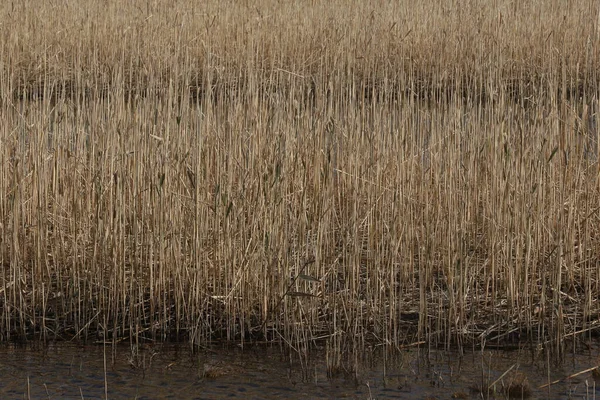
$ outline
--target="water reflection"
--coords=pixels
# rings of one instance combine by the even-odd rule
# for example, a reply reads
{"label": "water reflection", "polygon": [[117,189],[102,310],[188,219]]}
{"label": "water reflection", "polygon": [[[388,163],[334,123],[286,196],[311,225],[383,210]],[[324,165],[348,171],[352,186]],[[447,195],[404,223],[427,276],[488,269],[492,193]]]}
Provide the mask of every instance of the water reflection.
{"label": "water reflection", "polygon": [[217,347],[192,353],[187,347],[166,345],[120,346],[115,348],[99,346],[83,346],[61,343],[44,347],[4,345],[0,349],[0,397],[4,399],[29,398],[76,399],[87,398],[123,398],[153,399],[160,398],[189,398],[206,399],[229,398],[258,399],[293,399],[320,398],[370,399],[420,398],[439,399],[464,398],[506,398],[509,385],[521,382],[511,394],[516,397],[593,399],[600,398],[592,370],[544,389],[538,388],[550,381],[559,380],[598,364],[599,349],[597,342],[587,351],[568,355],[560,365],[553,365],[542,355],[524,351],[507,352],[497,351],[473,352],[461,357],[457,352],[410,349],[391,355],[382,351],[373,351],[333,373],[328,373],[324,357],[314,353],[308,360],[283,355],[278,347],[233,348]]}

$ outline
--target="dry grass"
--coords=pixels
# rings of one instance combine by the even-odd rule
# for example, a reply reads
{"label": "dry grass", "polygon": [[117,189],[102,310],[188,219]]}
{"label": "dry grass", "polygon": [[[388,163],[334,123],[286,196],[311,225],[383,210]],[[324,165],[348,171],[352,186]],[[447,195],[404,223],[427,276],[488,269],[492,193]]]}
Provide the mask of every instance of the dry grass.
{"label": "dry grass", "polygon": [[599,330],[599,256],[598,129],[599,6],[592,2],[535,1],[393,2],[246,1],[67,1],[37,5],[18,0],[0,5],[0,332],[4,340],[29,336],[114,340],[185,338],[196,344],[215,339],[280,341],[299,351],[324,338],[333,369],[343,350],[374,342],[400,346],[422,340],[432,344],[504,343],[527,338],[561,348],[563,338]]}

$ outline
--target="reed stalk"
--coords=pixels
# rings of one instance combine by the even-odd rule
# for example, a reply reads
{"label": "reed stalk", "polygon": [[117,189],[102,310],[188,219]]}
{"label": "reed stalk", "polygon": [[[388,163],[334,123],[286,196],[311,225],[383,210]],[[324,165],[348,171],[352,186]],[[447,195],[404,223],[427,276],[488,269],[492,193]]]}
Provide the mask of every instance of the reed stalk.
{"label": "reed stalk", "polygon": [[598,127],[599,6],[593,2],[480,0],[462,1],[245,1],[64,1],[59,4],[16,1],[0,4],[0,336],[5,341],[33,337],[111,341],[182,340],[198,345],[221,339],[238,342],[275,341],[300,352],[325,339],[332,366],[344,351],[375,343],[400,347],[423,340],[432,345],[498,345],[527,337],[559,349],[565,338],[599,332],[599,258]]}

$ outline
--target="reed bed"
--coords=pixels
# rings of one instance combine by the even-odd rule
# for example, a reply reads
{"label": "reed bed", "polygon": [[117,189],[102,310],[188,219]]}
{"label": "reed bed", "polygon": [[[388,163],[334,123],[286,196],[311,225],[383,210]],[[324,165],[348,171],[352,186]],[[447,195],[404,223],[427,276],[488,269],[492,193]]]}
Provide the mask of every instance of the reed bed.
{"label": "reed bed", "polygon": [[333,367],[344,351],[378,343],[398,347],[424,342],[434,345],[503,345],[525,339],[560,351],[565,339],[599,333],[600,247],[598,128],[600,5],[590,1],[326,1],[115,1],[14,2],[0,4],[0,329],[1,339],[182,340],[201,345],[214,340],[279,342],[298,352],[324,342]]}

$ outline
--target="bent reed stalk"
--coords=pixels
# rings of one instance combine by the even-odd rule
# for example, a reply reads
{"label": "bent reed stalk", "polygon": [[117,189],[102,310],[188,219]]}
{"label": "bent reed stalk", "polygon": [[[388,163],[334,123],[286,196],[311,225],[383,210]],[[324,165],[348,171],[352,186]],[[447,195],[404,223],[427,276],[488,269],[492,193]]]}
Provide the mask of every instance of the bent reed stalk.
{"label": "bent reed stalk", "polygon": [[415,2],[273,1],[222,2],[86,0],[37,5],[18,0],[0,5],[0,266],[0,331],[2,340],[28,337],[97,340],[185,339],[200,344],[221,338],[235,342],[279,341],[299,351],[324,338],[334,359],[343,350],[375,343],[401,346],[423,340],[433,345],[502,344],[524,337],[560,348],[565,338],[598,332],[599,255],[598,118],[599,7],[594,2],[430,1]]}

